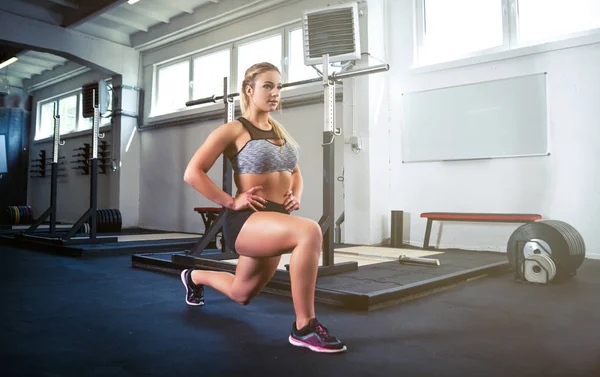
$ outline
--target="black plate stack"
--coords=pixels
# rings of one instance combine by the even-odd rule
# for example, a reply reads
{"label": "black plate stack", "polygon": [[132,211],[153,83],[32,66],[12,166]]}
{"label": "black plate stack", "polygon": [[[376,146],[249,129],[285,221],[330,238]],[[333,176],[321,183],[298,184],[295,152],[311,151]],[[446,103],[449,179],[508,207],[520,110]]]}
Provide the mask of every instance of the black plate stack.
{"label": "black plate stack", "polygon": [[[96,209],[96,233],[120,233],[122,228],[122,217],[120,211],[117,209]],[[80,232],[88,234],[90,229],[89,226],[89,219],[80,230]]]}
{"label": "black plate stack", "polygon": [[585,259],[585,243],[580,233],[572,226],[565,222],[557,220],[543,220],[525,224],[515,230],[509,239],[507,246],[507,256],[518,280],[531,281],[531,279],[526,279],[526,271],[530,266],[538,264],[538,266],[533,268],[532,273],[540,273],[552,278],[550,280],[558,280],[574,276]]}

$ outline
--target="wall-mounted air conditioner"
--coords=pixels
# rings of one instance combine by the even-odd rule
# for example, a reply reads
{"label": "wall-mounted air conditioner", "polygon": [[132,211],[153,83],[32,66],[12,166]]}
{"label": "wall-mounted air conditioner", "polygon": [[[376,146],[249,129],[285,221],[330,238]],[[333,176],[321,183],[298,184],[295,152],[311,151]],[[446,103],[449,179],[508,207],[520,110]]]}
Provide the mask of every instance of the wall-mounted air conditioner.
{"label": "wall-mounted air conditioner", "polygon": [[337,62],[357,60],[361,58],[360,39],[358,17],[358,8],[357,3],[338,5],[320,9],[305,11],[303,15],[303,34],[304,64],[308,66],[323,63],[323,55],[328,54],[330,63]]}

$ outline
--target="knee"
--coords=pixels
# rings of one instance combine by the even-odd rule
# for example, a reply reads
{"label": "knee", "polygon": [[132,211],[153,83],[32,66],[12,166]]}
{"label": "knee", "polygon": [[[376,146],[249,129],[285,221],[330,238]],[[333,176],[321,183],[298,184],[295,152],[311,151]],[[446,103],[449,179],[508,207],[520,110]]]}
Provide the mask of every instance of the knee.
{"label": "knee", "polygon": [[239,304],[244,306],[249,305],[254,297],[253,295],[246,293],[233,291],[231,294],[231,298],[236,302]]}
{"label": "knee", "polygon": [[309,220],[306,225],[303,233],[303,237],[302,241],[308,243],[315,246],[320,250],[322,243],[322,231],[320,225],[315,221]]}
{"label": "knee", "polygon": [[246,306],[250,304],[252,300],[252,298],[247,298],[240,300],[236,300],[237,303],[243,306]]}

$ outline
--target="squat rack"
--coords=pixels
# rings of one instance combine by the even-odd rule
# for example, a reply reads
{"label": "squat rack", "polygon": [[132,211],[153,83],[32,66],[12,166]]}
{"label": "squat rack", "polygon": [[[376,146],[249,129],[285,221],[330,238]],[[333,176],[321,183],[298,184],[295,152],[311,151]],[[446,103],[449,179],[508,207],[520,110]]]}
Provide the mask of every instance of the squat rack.
{"label": "squat rack", "polygon": [[[64,245],[95,244],[117,242],[118,237],[97,237],[96,227],[97,219],[97,202],[98,162],[98,139],[104,138],[104,134],[99,134],[100,120],[101,119],[99,106],[96,102],[96,96],[99,96],[98,92],[95,88],[93,91],[93,108],[92,147],[92,156],[89,162],[90,166],[90,203],[89,207],[73,226],[64,235],[56,233],[56,218],[57,174],[58,152],[59,147],[65,144],[60,138],[60,115],[54,115],[54,129],[50,207],[24,232],[16,236],[15,239],[27,240],[54,245]],[[49,233],[39,234],[32,234],[45,220],[50,215],[50,226]],[[88,237],[80,236],[74,237],[88,219],[90,223],[90,231]],[[57,106],[55,101],[55,106],[54,113],[57,114]]]}
{"label": "squat rack", "polygon": [[[334,263],[334,243],[335,177],[334,173],[335,165],[335,136],[341,135],[341,130],[335,127],[335,97],[336,81],[347,78],[381,72],[389,71],[389,64],[384,64],[331,74],[328,73],[329,61],[329,54],[324,54],[323,59],[323,68],[322,77],[283,84],[284,88],[299,86],[321,82],[324,90],[324,122],[322,139],[323,155],[323,211],[319,222],[323,235],[322,265],[319,266],[318,275],[323,276],[358,270],[358,262]],[[237,255],[229,250],[223,239],[221,253],[204,253],[206,247],[222,228],[225,213],[223,209],[193,248],[181,254],[172,254],[173,263],[228,270],[232,269],[232,265],[221,261],[228,259],[237,259]],[[224,91],[222,96],[213,96],[186,102],[187,107],[203,104],[223,101],[224,107],[224,122],[228,123],[234,120],[235,106],[235,98],[241,95],[237,93],[228,94],[228,79],[224,77]],[[227,157],[223,155],[223,166],[222,189],[232,196],[232,167]]]}

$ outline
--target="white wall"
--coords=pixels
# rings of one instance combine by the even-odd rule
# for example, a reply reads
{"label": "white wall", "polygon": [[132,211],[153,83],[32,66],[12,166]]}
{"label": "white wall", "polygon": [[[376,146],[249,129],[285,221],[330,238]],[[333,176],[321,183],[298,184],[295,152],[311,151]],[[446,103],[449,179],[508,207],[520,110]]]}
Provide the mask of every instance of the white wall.
{"label": "white wall", "polygon": [[[600,176],[596,173],[600,164],[598,157],[600,109],[597,105],[600,101],[600,45],[596,44],[425,73],[417,73],[411,69],[413,58],[413,0],[387,1],[387,17],[390,72],[391,141],[393,145],[388,156],[386,148],[372,148],[371,153],[390,159],[388,167],[391,177],[391,192],[389,210],[402,209],[408,213],[404,238],[413,245],[422,245],[426,221],[418,217],[420,213],[430,211],[538,213],[549,219],[563,220],[574,226],[583,236],[589,257],[600,257],[600,234],[596,229],[600,219],[597,209],[600,205]],[[403,164],[401,158],[402,92],[423,90],[536,73],[547,72],[549,121],[551,156],[473,161],[418,163]],[[447,223],[442,226],[438,223],[432,230],[432,244],[441,247],[456,247],[487,250],[505,251],[508,238],[517,225],[465,223]],[[371,196],[386,195],[388,189],[372,187]],[[380,134],[377,143],[387,144]],[[354,182],[346,182],[351,187]]]}

